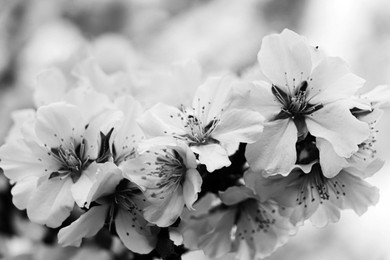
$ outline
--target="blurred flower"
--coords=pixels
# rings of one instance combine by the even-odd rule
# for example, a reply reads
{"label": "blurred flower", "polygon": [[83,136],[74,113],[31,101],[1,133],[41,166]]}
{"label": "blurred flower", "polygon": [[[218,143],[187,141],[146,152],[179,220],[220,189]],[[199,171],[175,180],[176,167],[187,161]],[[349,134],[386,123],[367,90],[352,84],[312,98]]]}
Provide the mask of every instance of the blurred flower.
{"label": "blurred flower", "polygon": [[148,148],[145,152],[141,152],[138,156],[125,162],[123,166],[124,176],[141,187],[143,190],[147,199],[151,204],[144,209],[144,216],[150,222],[162,227],[165,227],[173,224],[182,212],[184,205],[193,210],[192,204],[196,201],[201,188],[202,179],[196,168],[197,166],[195,156],[188,146],[183,143],[168,139],[162,141],[158,138],[147,141],[155,144]]}
{"label": "blurred flower", "polygon": [[180,109],[162,104],[157,104],[140,117],[138,121],[146,136],[150,137],[168,135],[187,142],[193,151],[199,155],[199,161],[206,165],[208,171],[211,172],[215,170],[231,164],[229,160],[228,156],[235,152],[240,142],[251,143],[257,140],[262,129],[262,116],[256,112],[243,109],[234,105],[233,87],[238,83],[230,77],[216,78],[210,78],[198,88],[193,99],[192,107],[188,107],[182,106]]}
{"label": "blurred flower", "polygon": [[245,187],[232,187],[219,194],[223,203],[229,207],[222,207],[204,218],[211,219],[212,223],[206,234],[202,235],[199,239],[199,246],[209,257],[220,257],[232,251],[237,253],[236,259],[255,259],[264,258],[268,256],[287,241],[289,235],[294,230],[288,219],[279,215],[279,208],[277,204],[270,200],[265,201],[260,197],[254,194],[253,191]]}
{"label": "blurred flower", "polygon": [[247,145],[246,157],[251,167],[257,171],[264,169],[263,173],[267,176],[275,174],[287,175],[294,166],[297,160],[296,143],[303,140],[310,134],[317,138],[322,138],[328,141],[339,156],[347,158],[358,150],[358,145],[368,138],[369,133],[367,124],[356,119],[352,114],[347,102],[363,84],[363,80],[350,72],[346,64],[338,58],[324,57],[316,54],[318,48],[310,47],[304,38],[289,30],[285,29],[281,34],[266,36],[263,40],[258,56],[261,71],[266,80],[253,82],[251,93],[253,108],[265,116],[268,122],[260,139],[256,143]]}
{"label": "blurred flower", "polygon": [[313,224],[318,227],[326,226],[328,223],[337,222],[340,217],[340,210],[345,209],[353,209],[358,215],[362,215],[371,205],[375,205],[379,199],[379,190],[360,178],[361,173],[358,169],[350,168],[343,169],[334,177],[328,178],[322,173],[320,165],[317,163],[312,166],[310,173],[306,173],[297,167],[286,177],[277,175],[266,178],[255,172],[249,171],[245,174],[246,183],[264,198],[268,198],[276,200],[280,205],[286,208],[282,213],[290,218],[292,224],[302,224],[306,219],[310,219]]}

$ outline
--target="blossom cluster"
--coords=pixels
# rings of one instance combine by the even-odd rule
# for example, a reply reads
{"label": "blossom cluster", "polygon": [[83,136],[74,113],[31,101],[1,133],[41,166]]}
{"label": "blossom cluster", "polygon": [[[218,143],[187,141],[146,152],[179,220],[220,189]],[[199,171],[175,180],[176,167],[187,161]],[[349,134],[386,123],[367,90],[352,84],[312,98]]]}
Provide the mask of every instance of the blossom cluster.
{"label": "blossom cluster", "polygon": [[[365,94],[359,93],[365,81],[351,72],[343,60],[328,56],[317,46],[311,46],[305,38],[287,29],[280,33],[264,37],[258,56],[258,62],[250,71],[239,76],[232,74],[205,77],[195,61],[174,65],[165,77],[158,77],[158,72],[134,70],[107,74],[93,58],[85,58],[75,65],[71,74],[56,68],[46,70],[38,76],[34,97],[36,108],[17,111],[13,114],[14,125],[0,151],[0,166],[12,185],[13,202],[18,209],[25,210],[30,221],[58,229],[58,243],[64,246],[80,246],[84,238],[94,237],[103,227],[119,237],[127,249],[140,254],[147,254],[158,248],[163,233],[179,234],[180,240],[175,242],[190,250],[201,250],[210,257],[220,257],[230,252],[236,253],[237,259],[260,259],[270,255],[288,240],[307,219],[319,228],[339,220],[341,209],[351,209],[360,215],[379,200],[379,191],[364,180],[382,168],[383,162],[376,154],[377,123],[390,101],[390,86],[382,85]],[[63,224],[77,208],[82,210],[70,225]]]}

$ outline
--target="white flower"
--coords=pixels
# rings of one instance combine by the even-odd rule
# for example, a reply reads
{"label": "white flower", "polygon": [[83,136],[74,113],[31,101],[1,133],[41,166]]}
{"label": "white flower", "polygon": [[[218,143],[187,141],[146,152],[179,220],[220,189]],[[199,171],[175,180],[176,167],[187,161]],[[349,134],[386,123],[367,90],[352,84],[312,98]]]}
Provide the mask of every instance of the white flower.
{"label": "white flower", "polygon": [[93,200],[97,203],[79,218],[67,227],[61,229],[58,234],[58,242],[63,246],[80,246],[82,239],[94,236],[105,224],[110,229],[115,226],[116,232],[121,240],[127,248],[134,252],[144,254],[148,253],[153,250],[156,244],[158,229],[146,221],[143,216],[143,208],[148,204],[141,190],[133,183],[122,177],[122,173],[118,167],[111,163],[106,163],[102,169],[102,173],[98,177],[98,181],[94,183],[93,187],[90,191],[88,198],[88,206]]}
{"label": "white flower", "polygon": [[76,77],[80,86],[93,89],[98,92],[104,94],[112,100],[124,95],[128,95],[132,93],[134,86],[133,80],[130,75],[124,72],[117,72],[109,74],[103,71],[97,61],[93,58],[87,58],[81,62],[76,65],[72,72]]}
{"label": "white flower", "polygon": [[140,117],[139,122],[146,135],[150,137],[168,135],[187,142],[193,151],[199,155],[199,161],[206,165],[208,171],[211,172],[215,170],[231,164],[229,160],[228,156],[235,152],[240,142],[251,143],[257,140],[262,129],[262,116],[256,112],[242,109],[231,105],[234,100],[233,86],[238,83],[229,77],[221,78],[210,78],[198,88],[192,103],[192,107],[185,107],[183,105],[180,109],[162,104],[157,104]]}
{"label": "white flower", "polygon": [[334,177],[328,178],[323,175],[320,165],[316,162],[313,166],[310,172],[306,173],[297,167],[286,177],[279,175],[265,178],[256,172],[248,171],[245,176],[246,182],[248,186],[253,187],[260,196],[276,200],[281,206],[286,207],[283,215],[288,216],[292,224],[302,224],[304,220],[310,219],[313,224],[318,227],[322,227],[331,222],[337,222],[340,217],[340,210],[345,209],[353,209],[358,215],[362,215],[367,210],[369,206],[374,205],[378,202],[379,197],[379,193],[378,189],[372,186],[360,178],[361,174],[359,170],[352,168],[343,169]]}
{"label": "white flower", "polygon": [[[29,122],[22,129],[23,138],[10,141],[0,148],[1,165],[5,174],[15,186],[13,188],[13,200],[16,206],[22,209],[27,208],[27,214],[32,221],[52,227],[58,227],[70,213],[75,201],[81,208],[84,204],[88,190],[96,179],[96,174],[101,166],[97,163],[101,159],[100,148],[101,139],[99,133],[109,136],[111,132],[109,129],[122,114],[113,111],[109,111],[93,118],[84,116],[93,115],[92,111],[84,112],[77,106],[63,103],[55,103],[48,106],[40,107],[36,113],[36,120]],[[100,124],[98,129],[92,129],[94,119],[107,124]]]}
{"label": "white flower", "polygon": [[361,121],[366,123],[369,127],[369,137],[358,145],[358,151],[348,158],[340,157],[334,150],[330,143],[326,140],[318,137],[316,141],[320,152],[320,161],[322,170],[324,175],[329,178],[334,177],[342,169],[346,167],[353,167],[357,169],[362,173],[360,177],[364,178],[370,176],[379,170],[383,166],[384,161],[377,157],[377,138],[379,130],[378,130],[376,125],[384,114],[383,108],[389,107],[390,101],[390,86],[383,85],[375,88],[370,92],[360,95],[353,100],[352,103],[353,108],[351,110],[354,116]]}
{"label": "white flower", "polygon": [[[173,140],[165,144],[161,143],[151,147],[147,150],[136,157],[125,162],[123,166],[124,176],[141,187],[144,191],[146,197],[151,204],[144,209],[144,216],[150,222],[162,227],[168,226],[174,223],[182,212],[184,205],[191,210],[193,204],[196,200],[203,180],[196,169],[197,166],[195,156],[188,146],[181,142],[177,143]],[[152,144],[155,140],[151,139]]]}
{"label": "white flower", "polygon": [[287,175],[297,162],[296,143],[303,140],[309,135],[327,140],[339,156],[348,158],[359,149],[358,145],[364,141],[369,135],[368,125],[355,118],[350,111],[349,101],[354,93],[363,85],[364,81],[350,72],[346,64],[338,58],[315,56],[316,48],[309,46],[304,38],[286,29],[282,33],[264,37],[258,57],[261,70],[267,80],[253,82],[251,93],[252,107],[265,116],[268,121],[260,140],[247,146],[246,157],[251,167],[256,171],[264,169],[263,173],[267,176],[275,174]]}
{"label": "white flower", "polygon": [[242,186],[228,188],[225,192],[219,193],[224,204],[229,207],[217,210],[214,214],[218,217],[213,220],[214,224],[209,232],[199,238],[199,245],[208,256],[213,257],[220,257],[229,252],[237,252],[236,259],[260,259],[268,256],[287,241],[289,234],[293,232],[293,228],[289,222],[288,218],[282,217],[279,213],[279,208],[277,204],[270,200],[264,200],[255,194],[248,188]]}

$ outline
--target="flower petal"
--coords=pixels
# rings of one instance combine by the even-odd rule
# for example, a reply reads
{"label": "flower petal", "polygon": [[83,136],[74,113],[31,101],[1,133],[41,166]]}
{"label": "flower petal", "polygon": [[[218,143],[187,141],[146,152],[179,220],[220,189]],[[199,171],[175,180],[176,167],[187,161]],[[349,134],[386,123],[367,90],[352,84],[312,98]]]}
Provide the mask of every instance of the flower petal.
{"label": "flower petal", "polygon": [[79,107],[81,115],[86,121],[90,121],[94,117],[107,110],[113,108],[113,104],[105,94],[99,93],[91,89],[80,87],[73,88],[66,94],[65,101],[68,103],[73,104]]}
{"label": "flower petal", "polygon": [[183,189],[181,185],[178,185],[176,190],[168,197],[164,197],[161,203],[156,202],[152,202],[152,204],[144,209],[144,215],[145,219],[154,224],[160,227],[165,227],[169,226],[175,222],[180,215],[183,209],[184,205]]}
{"label": "flower petal", "polygon": [[342,196],[340,201],[341,203],[340,207],[343,209],[350,209],[354,210],[356,214],[361,215],[367,211],[368,207],[374,205],[378,202],[379,198],[379,190],[365,181],[360,178],[353,175],[346,171],[344,171],[336,176],[340,183],[344,184],[343,191],[345,192],[345,196]]}
{"label": "flower petal", "polygon": [[104,225],[109,206],[107,203],[106,205],[98,206],[93,207],[83,214],[75,221],[69,225],[59,230],[58,237],[58,243],[63,246],[80,246],[83,238],[88,238],[94,236]]}
{"label": "flower petal", "polygon": [[161,136],[169,134],[173,134],[182,135],[186,134],[185,130],[184,125],[186,121],[185,115],[177,108],[160,103],[158,103],[147,111],[136,120],[147,137],[152,137]]}
{"label": "flower petal", "polygon": [[269,79],[271,83],[276,85],[287,92],[288,89],[292,90],[298,84],[309,77],[312,68],[311,57],[308,45],[305,38],[288,29],[284,29],[281,34],[274,34],[264,37],[262,43],[261,48],[258,54],[258,60],[263,74]]}
{"label": "flower petal", "polygon": [[189,209],[193,210],[195,209],[191,206],[194,204],[198,197],[198,193],[201,191],[202,179],[199,173],[196,169],[190,169],[186,171],[185,180],[183,186],[183,192],[184,200],[186,205]]}
{"label": "flower petal", "polygon": [[359,121],[350,112],[341,102],[335,102],[325,106],[322,108],[306,117],[306,122],[309,132],[314,136],[323,138],[332,144],[333,148],[338,155],[344,157],[349,157],[358,150],[358,145],[368,138],[369,134],[369,128],[367,123]]}
{"label": "flower petal", "polygon": [[27,177],[15,183],[15,184],[12,188],[11,193],[13,197],[12,200],[13,204],[19,209],[26,209],[32,195],[36,189],[37,187],[37,182],[39,178],[35,176],[30,176],[32,177]]}
{"label": "flower petal", "polygon": [[96,181],[93,182],[86,199],[84,206],[88,208],[91,202],[96,200],[107,195],[114,193],[116,187],[123,178],[122,175],[122,171],[113,163],[108,162],[104,164],[99,164],[96,174]]}
{"label": "flower petal", "polygon": [[361,78],[350,72],[346,64],[340,58],[330,57],[322,60],[320,64],[314,69],[311,75],[311,81],[309,82],[307,100],[312,104],[322,104],[324,105],[338,100],[350,98],[358,89],[362,87],[365,81]]}
{"label": "flower petal", "polygon": [[33,176],[39,177],[45,174],[45,169],[47,169],[39,156],[31,151],[26,144],[23,139],[19,139],[10,142],[0,147],[0,166],[3,170],[6,177],[13,183],[17,182],[26,177]]}
{"label": "flower petal", "polygon": [[232,210],[228,210],[221,216],[220,220],[216,223],[215,228],[205,235],[200,237],[199,246],[204,252],[208,256],[214,258],[220,257],[231,251],[232,245],[230,234],[233,227],[236,214],[236,210],[234,209]]}
{"label": "flower petal", "polygon": [[338,156],[335,152],[330,142],[322,138],[316,138],[316,144],[320,154],[319,155],[320,159],[319,160],[321,167],[321,169],[325,177],[329,178],[333,178],[335,176],[344,168],[348,166],[348,163],[346,158]]}
{"label": "flower petal", "polygon": [[143,110],[140,104],[135,99],[130,96],[125,96],[119,98],[115,100],[115,104],[124,114],[123,120],[118,128],[114,129],[114,141],[113,141],[116,150],[117,158],[113,158],[116,160],[123,158],[125,161],[134,151],[140,141],[144,135],[138,124],[137,125],[136,120],[142,112]]}
{"label": "flower petal", "polygon": [[253,83],[248,96],[240,97],[243,98],[243,102],[249,103],[249,106],[260,113],[262,115],[268,120],[272,119],[275,116],[281,111],[282,107],[281,102],[277,101],[274,95],[271,90],[272,84],[264,81],[257,81]]}
{"label": "flower petal", "polygon": [[224,113],[218,126],[214,131],[212,135],[216,140],[220,141],[223,145],[231,143],[252,143],[258,140],[263,129],[263,117],[257,112],[248,110],[234,109],[235,110],[230,110]]}
{"label": "flower petal", "polygon": [[328,201],[323,201],[323,202],[313,214],[310,218],[311,223],[317,228],[321,228],[326,226],[330,223],[335,223],[339,221],[340,217],[340,209],[332,203]]}
{"label": "flower petal", "polygon": [[243,201],[251,198],[255,198],[254,194],[252,190],[246,187],[242,186],[232,186],[234,187],[229,187],[226,191],[220,192],[219,191],[219,195],[223,203],[230,206],[233,205],[237,204]]}
{"label": "flower petal", "polygon": [[72,209],[73,209],[74,203],[71,192],[71,187],[73,183],[71,178],[59,179],[61,178],[53,178],[42,182],[37,188],[35,192],[33,193],[27,208],[27,214],[31,221],[54,228],[60,226],[65,219],[69,216]]}
{"label": "flower petal", "polygon": [[296,159],[296,150],[295,146],[297,139],[297,129],[292,120],[276,120],[265,125],[261,138],[255,144],[248,144],[246,150],[245,155],[250,166],[255,171],[262,171],[265,177],[277,174],[285,175],[289,174],[295,163]]}
{"label": "flower petal", "polygon": [[35,128],[37,137],[48,146],[54,148],[58,147],[62,145],[68,149],[73,149],[73,147],[69,147],[69,144],[73,144],[75,138],[80,138],[87,123],[83,118],[80,111],[76,106],[63,103],[55,103],[48,106],[40,107],[37,112],[37,120]]}
{"label": "flower petal", "polygon": [[[122,210],[118,210],[115,220],[115,225],[117,233],[121,240],[127,248],[134,252],[142,254],[146,254],[152,251],[156,244],[157,237],[152,233],[151,228],[148,224],[141,216],[135,216],[126,211]],[[133,219],[136,218],[136,221]]]}
{"label": "flower petal", "polygon": [[225,76],[223,77],[209,77],[203,84],[199,86],[195,94],[192,105],[197,115],[201,116],[202,122],[209,122],[215,119],[220,117],[221,112],[228,107],[232,100],[232,84],[237,80],[231,76]]}
{"label": "flower petal", "polygon": [[228,157],[227,151],[218,144],[206,144],[208,145],[195,146],[191,146],[191,150],[199,155],[199,159],[200,163],[206,165],[207,171],[212,172],[223,167],[227,167],[232,164],[231,163]]}

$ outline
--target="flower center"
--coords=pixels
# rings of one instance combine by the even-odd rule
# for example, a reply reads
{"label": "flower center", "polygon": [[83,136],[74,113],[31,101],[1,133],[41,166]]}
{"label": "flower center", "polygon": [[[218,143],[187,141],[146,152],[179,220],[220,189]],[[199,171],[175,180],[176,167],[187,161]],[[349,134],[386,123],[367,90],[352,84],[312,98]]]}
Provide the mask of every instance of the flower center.
{"label": "flower center", "polygon": [[119,207],[127,211],[130,211],[135,210],[139,212],[143,212],[142,211],[132,199],[134,196],[138,196],[142,193],[136,185],[125,179],[124,179],[117,185],[115,193],[113,202]]}
{"label": "flower center", "polygon": [[156,187],[160,188],[178,185],[184,178],[186,172],[186,168],[184,164],[183,160],[177,151],[173,150],[172,149],[172,153],[168,152],[165,148],[163,150],[165,154],[158,156],[155,163],[157,167],[157,172],[151,173],[157,175],[160,179],[160,181],[156,183]]}
{"label": "flower center", "polygon": [[142,219],[143,209],[137,204],[146,201],[140,189],[133,183],[126,179],[122,179],[116,188],[115,193],[107,197],[111,204],[108,213],[107,220],[108,227],[110,231],[118,210],[123,210],[127,212],[132,216],[129,224],[133,228],[137,228],[141,230],[144,228],[140,223],[140,219]]}
{"label": "flower center", "polygon": [[49,179],[56,177],[64,178],[70,176],[74,183],[80,178],[82,172],[89,164],[89,158],[85,156],[86,141],[83,139],[81,143],[75,148],[65,148],[61,145],[60,147],[56,148],[51,148],[51,155],[60,162],[61,165],[58,171],[50,173]]}
{"label": "flower center", "polygon": [[[276,212],[275,209],[269,209],[263,208],[261,204],[257,201],[253,199],[249,199],[251,200],[244,201],[237,212],[236,221],[238,225],[236,234],[236,238],[243,240],[245,239],[252,242],[256,237],[258,232],[268,232],[271,227],[275,224],[276,220],[272,215]],[[249,223],[249,225],[243,225],[243,223]],[[252,229],[247,229],[249,227]]]}
{"label": "flower center", "polygon": [[308,115],[322,108],[324,106],[321,104],[316,104],[314,105],[309,103],[306,98],[307,94],[307,89],[308,85],[307,81],[302,81],[298,87],[296,88],[295,93],[289,94],[285,93],[282,89],[275,85],[272,85],[272,90],[271,88],[273,94],[276,98],[282,105],[282,109],[279,114],[274,117],[273,120],[291,118],[293,119]]}
{"label": "flower center", "polygon": [[296,201],[299,206],[303,204],[306,209],[307,205],[307,201],[314,202],[319,199],[321,205],[325,200],[329,200],[331,196],[335,196],[336,199],[346,195],[345,190],[344,192],[345,185],[338,180],[337,177],[331,178],[330,179],[325,177],[322,172],[319,164],[318,163],[313,166],[311,171],[308,175],[302,172],[300,178],[304,178],[300,186]]}
{"label": "flower center", "polygon": [[187,133],[184,135],[179,136],[179,138],[183,138],[190,143],[188,145],[195,145],[211,143],[217,143],[219,142],[211,137],[213,132],[217,127],[221,119],[215,116],[211,121],[206,120],[205,106],[201,107],[197,114],[195,108],[192,108],[192,111],[190,111],[182,105],[181,110],[183,114],[178,114],[178,116],[182,122],[183,126]]}

